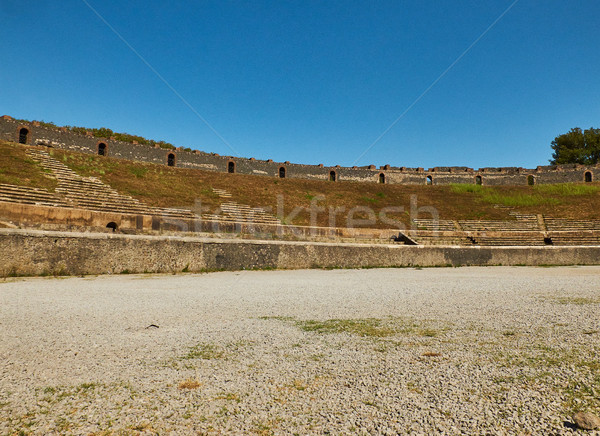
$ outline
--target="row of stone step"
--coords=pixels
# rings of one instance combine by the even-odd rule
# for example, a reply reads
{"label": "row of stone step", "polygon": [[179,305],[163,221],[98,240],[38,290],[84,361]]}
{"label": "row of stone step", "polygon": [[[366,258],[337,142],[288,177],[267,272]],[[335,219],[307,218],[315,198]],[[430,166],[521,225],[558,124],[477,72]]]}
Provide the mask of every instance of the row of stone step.
{"label": "row of stone step", "polygon": [[414,219],[413,222],[419,229],[434,231],[454,231],[458,230],[456,223],[452,220],[445,220],[423,219]]}
{"label": "row of stone step", "polygon": [[573,231],[571,232],[561,232],[549,233],[548,235],[551,239],[554,245],[600,245],[600,232],[585,232]]}
{"label": "row of stone step", "polygon": [[524,218],[512,221],[490,220],[462,220],[458,221],[448,220],[420,219],[414,219],[413,222],[420,230],[439,231],[507,231],[511,232],[518,231],[540,231],[537,216],[531,215]]}
{"label": "row of stone step", "polygon": [[202,214],[201,217],[203,220],[212,221],[217,221],[229,223],[256,224],[279,225],[280,221],[275,218],[271,219],[262,217],[240,216],[231,215],[209,214]]}
{"label": "row of stone step", "polygon": [[220,207],[226,217],[227,216],[255,222],[261,222],[277,224],[281,222],[277,218],[269,214],[260,208],[253,208],[249,206],[232,202],[224,202]]}
{"label": "row of stone step", "polygon": [[521,236],[478,236],[473,238],[473,245],[492,246],[538,246],[547,245],[544,240],[543,233],[538,235],[532,235],[527,237]]}
{"label": "row of stone step", "polygon": [[212,191],[216,194],[221,198],[231,198],[232,196],[232,194],[225,190],[217,188],[212,188]]}
{"label": "row of stone step", "polygon": [[540,231],[537,219],[533,220],[506,221],[494,220],[462,220],[458,222],[463,231],[505,231],[509,232],[518,231]]}
{"label": "row of stone step", "polygon": [[572,220],[557,218],[545,218],[546,226],[548,231],[572,231],[591,230],[600,230],[600,220]]}
{"label": "row of stone step", "polygon": [[56,195],[48,191],[37,188],[4,184],[0,184],[0,201],[14,202],[26,204],[30,204],[46,206],[65,207],[67,206],[66,202]]}

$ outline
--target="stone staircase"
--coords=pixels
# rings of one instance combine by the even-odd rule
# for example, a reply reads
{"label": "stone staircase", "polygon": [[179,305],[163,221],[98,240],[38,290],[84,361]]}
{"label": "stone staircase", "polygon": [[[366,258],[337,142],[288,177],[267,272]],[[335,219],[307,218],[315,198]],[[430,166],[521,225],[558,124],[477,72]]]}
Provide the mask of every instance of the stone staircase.
{"label": "stone staircase", "polygon": [[50,156],[46,151],[31,148],[27,150],[27,154],[33,159],[37,161],[45,168],[51,171],[58,181],[56,193],[60,198],[63,206],[81,208],[95,211],[130,214],[139,214],[161,216],[167,218],[181,218],[192,219],[197,217],[192,211],[183,209],[151,207],[130,196],[122,195],[95,177],[83,177],[78,174],[59,161]]}

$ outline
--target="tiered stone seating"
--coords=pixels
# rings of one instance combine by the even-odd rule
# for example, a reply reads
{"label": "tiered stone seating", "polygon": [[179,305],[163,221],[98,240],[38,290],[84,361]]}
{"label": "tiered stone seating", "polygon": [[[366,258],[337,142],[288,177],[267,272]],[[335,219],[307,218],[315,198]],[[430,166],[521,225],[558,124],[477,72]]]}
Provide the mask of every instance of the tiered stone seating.
{"label": "tiered stone seating", "polygon": [[65,207],[67,206],[66,202],[58,196],[46,190],[36,188],[4,184],[0,184],[0,201],[44,206]]}
{"label": "tiered stone seating", "polygon": [[259,208],[255,208],[234,202],[223,202],[220,207],[222,214],[203,214],[202,218],[207,220],[229,222],[251,223],[258,224],[272,224],[277,225],[282,223],[274,216]]}
{"label": "tiered stone seating", "polygon": [[475,231],[479,232],[488,231],[498,232],[535,231],[540,231],[537,217],[531,215],[531,219],[521,219],[512,221],[490,220],[462,220],[458,222],[464,231]]}
{"label": "tiered stone seating", "polygon": [[418,231],[405,231],[404,233],[420,245],[473,245],[473,241],[463,232],[442,232],[417,230]]}
{"label": "tiered stone seating", "polygon": [[471,237],[475,245],[490,246],[535,246],[546,245],[544,238],[544,234],[541,232],[536,232],[516,233],[504,232],[492,233],[477,234]]}
{"label": "tiered stone seating", "polygon": [[451,220],[445,220],[423,219],[414,219],[413,222],[419,230],[440,231],[455,231],[459,229],[456,222]]}
{"label": "tiered stone seating", "polygon": [[571,246],[592,245],[600,245],[600,232],[590,231],[583,232],[579,231],[566,231],[562,232],[552,232],[548,234],[552,241],[553,245]]}
{"label": "tiered stone seating", "polygon": [[[213,221],[242,223],[265,224],[278,225],[282,223],[278,218],[268,213],[263,209],[250,207],[250,206],[231,201],[227,201],[222,203],[220,207],[222,214],[202,214],[202,219]],[[213,192],[217,194],[220,198],[224,198],[228,199],[232,197],[230,193],[221,189],[213,188]]]}
{"label": "tiered stone seating", "polygon": [[212,191],[216,194],[221,198],[231,198],[232,196],[233,195],[225,190],[216,188],[212,188]]}
{"label": "tiered stone seating", "polygon": [[63,198],[66,205],[95,211],[131,214],[140,214],[160,216],[167,218],[181,218],[192,219],[197,217],[191,210],[180,209],[151,207],[129,196],[123,195],[94,177],[83,177],[52,157],[45,151],[31,148],[26,151],[33,159],[38,161],[46,168],[52,171],[58,181],[57,193]]}
{"label": "tiered stone seating", "polygon": [[576,232],[579,231],[600,231],[600,220],[573,220],[558,218],[545,218],[547,230],[551,232],[556,231]]}

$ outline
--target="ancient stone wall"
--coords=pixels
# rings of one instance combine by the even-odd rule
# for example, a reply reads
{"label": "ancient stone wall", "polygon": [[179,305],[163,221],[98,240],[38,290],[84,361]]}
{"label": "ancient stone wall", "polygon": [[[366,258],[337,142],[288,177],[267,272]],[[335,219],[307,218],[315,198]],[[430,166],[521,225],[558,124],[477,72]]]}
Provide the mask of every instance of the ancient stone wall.
{"label": "ancient stone wall", "polygon": [[470,247],[343,244],[271,241],[216,240],[195,238],[102,234],[86,234],[0,229],[0,277],[24,275],[68,274],[72,275],[158,272],[159,273],[188,271],[193,272],[213,270],[331,268],[395,267],[416,266],[508,265],[589,265],[598,264],[600,257],[600,247]]}
{"label": "ancient stone wall", "polygon": [[211,221],[199,219],[180,219],[157,216],[102,212],[72,208],[13,203],[0,201],[0,221],[16,226],[30,229],[91,231],[106,230],[108,224],[113,223],[119,231],[131,233],[138,232],[173,232],[196,233],[205,232],[236,236],[252,234],[256,237],[267,239],[275,238],[301,240],[320,239],[335,240],[341,238],[351,238],[359,240],[390,240],[399,235],[399,230],[389,229],[296,226],[260,223],[243,223]]}
{"label": "ancient stone wall", "polygon": [[[465,167],[438,167],[427,169],[384,166],[378,168],[373,165],[366,167],[327,167],[320,165],[308,165],[285,163],[219,155],[197,151],[186,151],[181,148],[171,150],[79,134],[62,129],[45,127],[36,122],[21,123],[7,116],[0,117],[0,139],[16,142],[23,138],[27,144],[52,147],[93,154],[98,154],[101,147],[104,154],[113,157],[165,165],[171,164],[177,167],[268,176],[320,180],[351,181],[399,184],[423,184],[444,185],[454,183],[493,185],[519,185],[593,181],[600,179],[600,165],[590,166],[575,165],[541,166],[534,169],[514,168],[483,168],[476,170]],[[20,135],[21,129],[26,129],[26,135]]]}

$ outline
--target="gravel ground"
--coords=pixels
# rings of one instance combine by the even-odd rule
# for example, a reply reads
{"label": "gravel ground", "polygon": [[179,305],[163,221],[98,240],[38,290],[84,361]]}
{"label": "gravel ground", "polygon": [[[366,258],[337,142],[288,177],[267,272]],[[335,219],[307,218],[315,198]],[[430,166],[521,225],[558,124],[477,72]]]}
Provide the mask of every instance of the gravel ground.
{"label": "gravel ground", "polygon": [[587,410],[600,415],[600,267],[531,268],[527,267],[281,271],[167,275],[130,275],[56,279],[17,279],[0,282],[0,434],[195,434],[199,433],[278,434],[577,434],[569,418],[574,411]]}

